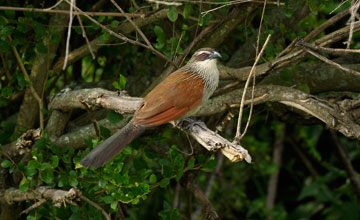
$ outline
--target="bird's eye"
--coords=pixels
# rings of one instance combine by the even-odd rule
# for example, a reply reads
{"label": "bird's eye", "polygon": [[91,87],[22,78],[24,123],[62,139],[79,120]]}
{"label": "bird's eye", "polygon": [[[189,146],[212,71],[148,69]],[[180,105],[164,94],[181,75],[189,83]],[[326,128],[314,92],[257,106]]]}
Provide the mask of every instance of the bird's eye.
{"label": "bird's eye", "polygon": [[202,53],[201,55],[204,59],[207,55],[206,53]]}

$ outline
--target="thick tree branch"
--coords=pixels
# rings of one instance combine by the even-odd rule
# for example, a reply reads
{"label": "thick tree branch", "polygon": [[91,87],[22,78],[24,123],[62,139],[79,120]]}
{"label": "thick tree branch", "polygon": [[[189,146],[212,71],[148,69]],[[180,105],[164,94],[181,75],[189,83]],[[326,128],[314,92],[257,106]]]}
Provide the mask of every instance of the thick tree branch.
{"label": "thick tree branch", "polygon": [[[255,89],[255,98],[264,97],[254,104],[262,103],[268,101],[275,102],[279,102],[286,105],[311,115],[312,116],[317,118],[323,122],[328,126],[344,134],[345,136],[353,138],[360,139],[360,126],[353,120],[355,120],[350,113],[337,104],[326,101],[292,88],[280,86],[269,85],[267,86],[257,86]],[[226,110],[226,105],[230,105],[230,107],[237,107],[239,102],[239,97],[242,93],[244,89],[237,89],[221,96],[216,97],[207,101],[207,102],[196,115],[210,115],[221,112]],[[249,95],[247,99],[251,98]]]}
{"label": "thick tree branch", "polygon": [[[120,113],[133,113],[141,103],[142,98],[133,98],[119,93],[97,88],[98,89],[86,89],[66,92],[55,96],[49,106],[51,110],[70,111],[71,109],[78,108],[84,109],[86,107],[81,103],[86,103],[91,106],[105,108],[114,110]],[[251,158],[247,151],[238,144],[232,143],[214,132],[207,128],[205,124],[188,119],[183,123],[181,123],[181,129],[185,130],[205,148],[210,151],[219,150],[232,161],[235,162],[245,159],[249,163],[251,162]],[[79,140],[79,138],[83,138],[82,142],[86,137],[91,137],[93,133],[93,128],[86,126],[79,130],[79,131],[61,136],[55,143],[61,146],[66,145],[72,145],[72,147],[80,147],[78,142],[73,139]],[[98,122],[106,127],[110,123],[106,120],[102,120]],[[125,125],[126,121],[121,123],[121,127]]]}
{"label": "thick tree branch", "polygon": [[30,190],[23,192],[18,189],[12,188],[5,190],[0,191],[0,202],[3,203],[12,204],[16,202],[20,202],[30,200],[36,200],[38,201],[44,199],[48,201],[52,201],[54,206],[59,207],[65,203],[75,204],[74,201],[78,196],[78,191],[74,187],[67,191],[57,189],[53,189],[48,187],[40,187],[33,190]]}

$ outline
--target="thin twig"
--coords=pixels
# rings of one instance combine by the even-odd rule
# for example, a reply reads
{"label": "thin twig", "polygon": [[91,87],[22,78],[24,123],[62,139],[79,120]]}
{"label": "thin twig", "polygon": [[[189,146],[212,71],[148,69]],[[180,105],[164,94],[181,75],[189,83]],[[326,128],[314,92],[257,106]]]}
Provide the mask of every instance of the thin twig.
{"label": "thin twig", "polygon": [[275,59],[276,59],[285,55],[289,53],[289,51],[290,53],[292,49],[295,48],[296,43],[301,40],[303,39],[299,36],[297,37],[282,51],[277,55]]}
{"label": "thin twig", "polygon": [[55,8],[61,4],[64,0],[60,0],[57,2],[52,6],[44,9],[45,10],[51,10]]}
{"label": "thin twig", "polygon": [[94,59],[96,58],[91,46],[90,42],[86,34],[86,32],[83,25],[80,15],[77,15],[77,18],[81,28],[82,32],[83,39],[84,37],[85,39],[87,44],[90,52],[92,56],[93,60]]}
{"label": "thin twig", "polygon": [[7,67],[7,65],[4,57],[2,52],[0,50],[0,56],[2,61],[4,72],[5,70],[6,77],[8,81],[9,82],[10,82],[11,76]]}
{"label": "thin twig", "polygon": [[79,195],[80,198],[95,208],[101,211],[104,216],[107,220],[111,220],[111,216],[100,206],[96,203],[92,201],[86,197],[81,193]]}
{"label": "thin twig", "polygon": [[[100,27],[111,35],[126,42],[143,47],[150,50],[156,55],[157,55],[173,65],[174,67],[178,68],[178,65],[176,64],[170,59],[160,52],[154,49],[153,49],[147,45],[142,43],[138,41],[133,40],[128,38],[124,35],[120,33],[116,33],[110,29],[100,23],[94,19],[90,16],[86,14],[83,15]],[[74,7],[74,8],[79,11],[82,12],[75,4]],[[70,0],[64,0],[69,4],[71,4],[72,3],[68,1]]]}
{"label": "thin twig", "polygon": [[[264,1],[258,0],[237,0],[226,2],[207,1],[192,0],[176,0],[179,2],[199,3],[202,3],[212,5],[225,5],[243,3],[251,1],[251,2],[256,3],[264,3]],[[280,3],[277,1],[275,2],[267,2],[267,4],[273,4],[278,6],[282,5],[281,6],[285,5],[285,3]]]}
{"label": "thin twig", "polygon": [[[273,154],[273,161],[276,166],[276,172],[272,173],[270,177],[268,185],[266,203],[266,207],[271,210],[274,206],[277,190],[278,181],[281,164],[282,158],[282,153],[284,145],[285,133],[285,126],[281,124],[281,130],[277,131],[276,138],[274,145]],[[269,220],[273,219],[273,215],[269,215],[268,220]]]}
{"label": "thin twig", "polygon": [[177,2],[169,2],[165,1],[153,0],[145,0],[148,2],[159,4],[170,6],[181,6],[182,4],[183,3]]}
{"label": "thin twig", "polygon": [[118,205],[119,215],[120,215],[119,218],[121,220],[125,220],[125,216],[121,206],[121,203],[119,202],[116,204]]}
{"label": "thin twig", "polygon": [[241,138],[241,120],[243,113],[244,104],[245,100],[246,92],[250,82],[250,78],[251,78],[255,71],[255,68],[258,62],[266,47],[269,42],[271,35],[269,34],[261,50],[256,58],[256,59],[252,67],[245,85],[244,90],[241,101],[239,115],[236,134],[234,141],[235,143],[239,143],[239,142]]}
{"label": "thin twig", "polygon": [[[42,110],[44,107],[43,102],[41,98],[33,86],[30,78],[29,75],[26,70],[23,63],[22,62],[19,54],[15,46],[11,46],[12,49],[18,63],[24,75],[25,79],[28,83],[30,90],[32,94],[38,103],[39,107],[39,110],[40,126],[42,132],[44,129],[44,117],[42,111]],[[12,39],[9,35],[8,37],[10,42],[12,41]]]}
{"label": "thin twig", "polygon": [[360,49],[352,49],[334,48],[329,48],[312,44],[303,41],[299,41],[295,43],[299,43],[301,45],[316,51],[322,51],[330,54],[334,54],[345,53],[345,54],[350,53],[360,53]]}
{"label": "thin twig", "polygon": [[[253,103],[254,97],[255,84],[256,78],[256,74],[253,74],[253,81],[251,99],[250,109],[249,114],[245,128],[240,138],[241,139],[244,137],[247,132],[251,119],[252,115],[254,102]],[[256,52],[256,56],[258,55],[260,43],[260,39],[262,26],[264,16],[266,7],[267,0],[265,0],[264,2],[263,11],[262,9],[262,14],[260,22],[260,26],[258,32],[257,41]],[[256,66],[255,64],[254,71],[255,72],[256,70]]]}
{"label": "thin twig", "polygon": [[[16,7],[0,6],[0,11],[4,10],[7,11],[20,11],[33,12],[46,13],[65,14],[70,14],[70,11],[64,10],[51,10],[47,9],[31,8]],[[121,17],[125,17],[125,14],[120,13],[108,12],[80,12],[74,11],[73,13],[74,15],[78,15],[99,16],[106,16]],[[144,18],[145,16],[145,14],[127,13],[126,15],[130,17],[139,17]],[[53,7],[52,5],[51,9]]]}
{"label": "thin twig", "polygon": [[187,56],[191,51],[196,44],[202,40],[205,35],[212,31],[212,29],[216,26],[214,25],[209,25],[209,26],[203,29],[200,33],[200,34],[195,37],[188,47],[184,50],[182,56],[180,57],[179,55],[179,65],[181,66],[185,60],[185,59]]}
{"label": "thin twig", "polygon": [[64,71],[67,65],[68,58],[69,52],[69,48],[71,33],[72,24],[73,20],[73,12],[74,4],[75,0],[69,0],[71,1],[70,6],[69,22],[68,27],[67,37],[66,44],[65,55],[63,67],[63,69]]}
{"label": "thin twig", "polygon": [[349,10],[350,10],[351,14],[350,19],[350,26],[348,39],[346,43],[347,47],[345,48],[349,49],[350,47],[350,46],[354,31],[355,18],[357,14],[357,12],[360,6],[360,0],[357,0],[356,2],[353,0],[351,2],[351,6]]}
{"label": "thin twig", "polygon": [[40,199],[40,200],[29,207],[20,213],[20,215],[25,214],[27,214],[34,209],[35,209],[39,207],[48,200],[44,199]]}
{"label": "thin twig", "polygon": [[315,177],[315,178],[320,176],[318,172],[312,164],[311,162],[303,152],[298,146],[298,142],[297,144],[291,137],[286,137],[286,140],[294,150],[296,153],[296,155],[298,155],[304,164],[305,166],[313,177]]}
{"label": "thin twig", "polygon": [[310,54],[314,56],[328,64],[333,66],[341,70],[348,72],[357,76],[360,76],[360,72],[350,69],[339,64],[319,54],[313,51],[312,50],[305,47],[303,47],[303,51],[304,50]]}
{"label": "thin twig", "polygon": [[345,10],[335,15],[323,23],[314,30],[309,33],[303,40],[307,42],[312,39],[324,31],[325,29],[334,24],[343,18],[350,13],[349,10]]}
{"label": "thin twig", "polygon": [[351,162],[351,159],[349,155],[342,144],[341,143],[334,130],[330,130],[331,135],[338,150],[340,154],[340,157],[344,163],[345,169],[350,179],[350,183],[351,182],[358,197],[360,197],[360,181],[358,175]]}
{"label": "thin twig", "polygon": [[[209,178],[207,186],[205,192],[205,196],[208,197],[209,197],[215,181],[217,176],[219,173],[223,163],[224,159],[224,155],[219,152],[218,153],[217,162],[217,166],[216,167],[211,174],[210,178]],[[196,210],[192,216],[192,220],[197,220],[199,216],[202,209],[202,208],[199,204]]]}
{"label": "thin twig", "polygon": [[341,7],[342,5],[348,1],[349,0],[342,0],[342,1],[336,8],[332,10],[329,14],[331,14]]}
{"label": "thin twig", "polygon": [[141,36],[148,46],[153,50],[155,50],[150,42],[146,36],[137,25],[136,25],[134,21],[132,21],[130,17],[126,15],[126,14],[123,10],[115,1],[116,0],[111,0],[111,1],[116,8],[122,13],[124,14],[126,18],[135,29]]}

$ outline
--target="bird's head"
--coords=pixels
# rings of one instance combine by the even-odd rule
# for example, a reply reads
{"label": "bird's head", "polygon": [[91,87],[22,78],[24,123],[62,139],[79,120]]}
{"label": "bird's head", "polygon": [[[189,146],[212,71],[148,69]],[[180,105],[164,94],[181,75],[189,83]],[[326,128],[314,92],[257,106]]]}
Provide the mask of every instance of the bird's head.
{"label": "bird's head", "polygon": [[221,57],[220,53],[211,48],[201,48],[195,52],[189,61],[187,65],[189,67],[194,70],[195,73],[205,75],[203,74],[210,75],[217,75],[219,74],[217,66],[217,59]]}
{"label": "bird's head", "polygon": [[189,62],[203,62],[205,63],[212,62],[212,61],[216,63],[217,58],[221,58],[221,57],[220,53],[211,48],[201,48],[194,53]]}

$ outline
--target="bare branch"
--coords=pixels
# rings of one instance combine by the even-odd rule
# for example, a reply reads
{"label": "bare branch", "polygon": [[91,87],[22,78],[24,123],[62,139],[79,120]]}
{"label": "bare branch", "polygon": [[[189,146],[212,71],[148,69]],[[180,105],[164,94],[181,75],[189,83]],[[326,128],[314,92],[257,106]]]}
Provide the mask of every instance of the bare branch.
{"label": "bare branch", "polygon": [[[173,65],[177,68],[179,67],[173,62],[173,61],[157,50],[153,48],[138,41],[130,39],[124,35],[120,33],[116,33],[112,30],[103,25],[90,16],[86,14],[83,15],[100,27],[111,35],[128,43],[143,47],[152,51],[152,52]],[[83,12],[77,6],[72,4],[69,0],[65,0],[68,4],[72,5],[75,9],[81,12]]]}
{"label": "bare branch", "polygon": [[56,207],[61,207],[62,204],[66,203],[75,204],[74,201],[78,196],[78,189],[72,188],[68,191],[58,189],[54,189],[47,187],[40,187],[32,190],[28,190],[24,192],[14,188],[10,188],[5,190],[0,191],[0,202],[3,203],[12,204],[16,202],[20,202],[28,200],[36,200],[40,201],[40,200],[44,199],[48,201],[52,201],[53,205]]}
{"label": "bare branch", "polygon": [[86,34],[85,28],[84,27],[80,16],[78,15],[77,14],[77,18],[82,31],[82,35],[84,39],[85,38],[87,44],[90,52],[92,56],[93,59],[95,59],[95,55],[92,48],[89,40]]}
{"label": "bare branch", "polygon": [[345,148],[341,143],[334,130],[330,130],[331,135],[333,140],[334,140],[334,144],[335,144],[339,152],[341,158],[344,164],[345,168],[346,171],[354,188],[354,190],[358,197],[360,197],[360,180],[357,173],[352,164],[351,161],[350,157]]}
{"label": "bare branch", "polygon": [[175,2],[162,1],[156,0],[145,0],[148,2],[159,4],[163,5],[172,6],[181,6],[182,4],[183,3]]}
{"label": "bare branch", "polygon": [[[276,139],[274,144],[273,153],[273,161],[276,166],[276,172],[272,173],[270,177],[268,185],[266,203],[266,207],[271,210],[274,206],[277,191],[278,179],[281,165],[282,157],[282,153],[284,145],[285,133],[285,127],[282,123],[281,126],[276,132]],[[272,219],[271,215],[268,219],[268,220]]]}
{"label": "bare branch", "polygon": [[65,56],[65,60],[63,65],[63,69],[64,71],[67,66],[68,57],[69,53],[69,46],[70,42],[71,32],[73,17],[73,9],[75,1],[76,0],[69,0],[71,1],[70,6],[69,20],[67,36],[66,43]]}
{"label": "bare branch", "polygon": [[[138,25],[136,26],[140,27],[155,22],[166,17],[167,15],[168,10],[167,9],[163,9],[147,17],[143,18],[139,18],[133,21]],[[86,56],[90,53],[88,47],[88,45],[84,45],[74,50],[69,54],[68,66],[72,64],[78,60]],[[112,37],[106,40],[105,39],[105,44],[101,43],[101,41],[100,37],[96,38],[90,42],[90,44],[94,52],[98,50],[106,44],[111,42],[116,38],[112,36]],[[122,33],[127,34],[132,32],[135,30],[132,25],[127,22],[126,22],[122,24],[116,30]],[[59,73],[64,61],[64,59],[62,58],[56,62],[53,67],[53,68],[56,73]]]}
{"label": "bare branch", "polygon": [[240,109],[239,113],[239,117],[237,127],[236,135],[234,141],[234,142],[239,143],[240,140],[242,135],[241,134],[241,122],[243,111],[246,93],[248,87],[250,82],[250,80],[255,71],[256,66],[267,45],[270,39],[271,35],[268,35],[268,36],[259,54],[258,54],[256,59],[248,76],[248,78],[244,87],[244,92],[241,99]]}
{"label": "bare branch", "polygon": [[351,73],[355,75],[360,76],[360,72],[347,68],[325,57],[311,50],[306,48],[307,47],[309,47],[309,45],[305,45],[300,42],[298,42],[298,44],[303,46],[303,50],[304,50],[310,54],[327,63],[341,70]]}
{"label": "bare branch", "polygon": [[79,198],[80,198],[95,208],[101,211],[104,216],[107,220],[111,220],[111,218],[110,214],[109,214],[100,206],[96,203],[92,201],[86,197],[80,192],[79,193]]}
{"label": "bare branch", "polygon": [[188,172],[181,180],[181,184],[190,192],[193,194],[197,201],[201,206],[204,213],[203,219],[210,220],[215,220],[219,219],[219,216],[211,202],[201,189],[196,183],[196,177],[194,173],[190,172]]}
{"label": "bare branch", "polygon": [[[64,14],[70,14],[70,11],[66,10],[56,10],[50,9],[52,10],[47,9],[29,8],[18,7],[14,7],[0,6],[0,12],[1,10],[16,11],[21,11],[32,12],[45,13]],[[74,11],[73,14],[76,15],[86,15],[84,14],[91,16],[108,16],[121,17],[125,17],[125,14],[119,13],[107,12],[82,12]],[[144,18],[146,14],[128,13],[126,15],[130,17],[139,17]],[[63,2],[61,1],[57,2],[59,3]],[[57,6],[58,4],[54,5]]]}
{"label": "bare branch", "polygon": [[[17,61],[19,65],[29,86],[31,93],[34,97],[38,103],[39,107],[39,111],[40,125],[41,130],[44,130],[44,117],[42,111],[41,111],[44,107],[42,99],[36,91],[32,84],[30,77],[26,70],[24,65],[21,60],[20,56],[15,46],[11,46],[12,49]],[[10,42],[12,41],[11,37],[9,35],[8,37]]]}

